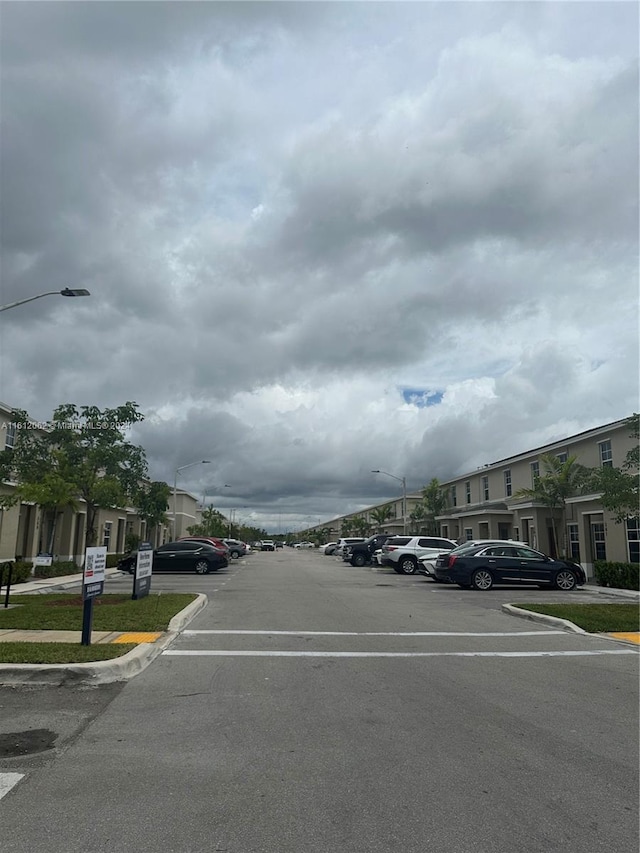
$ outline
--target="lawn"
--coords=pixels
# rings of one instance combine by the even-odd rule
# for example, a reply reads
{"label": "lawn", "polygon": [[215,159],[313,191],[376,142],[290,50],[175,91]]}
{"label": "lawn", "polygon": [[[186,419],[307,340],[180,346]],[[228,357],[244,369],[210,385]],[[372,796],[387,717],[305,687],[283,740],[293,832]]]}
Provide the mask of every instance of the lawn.
{"label": "lawn", "polygon": [[[166,631],[171,618],[196,599],[194,594],[152,594],[135,601],[126,595],[106,594],[94,599],[92,630],[99,631],[138,631],[143,632]],[[65,594],[22,594],[11,597],[10,603],[17,606],[6,609],[0,605],[0,629],[47,630],[82,630],[83,603],[81,596]]]}
{"label": "lawn", "polygon": [[640,632],[640,607],[638,603],[576,604],[537,604],[519,603],[514,606],[530,611],[548,615],[568,620],[589,633],[628,632]]}
{"label": "lawn", "polygon": [[0,663],[19,664],[71,664],[106,660],[119,657],[135,648],[137,644],[93,644],[89,646],[71,643],[6,642],[0,642]]}

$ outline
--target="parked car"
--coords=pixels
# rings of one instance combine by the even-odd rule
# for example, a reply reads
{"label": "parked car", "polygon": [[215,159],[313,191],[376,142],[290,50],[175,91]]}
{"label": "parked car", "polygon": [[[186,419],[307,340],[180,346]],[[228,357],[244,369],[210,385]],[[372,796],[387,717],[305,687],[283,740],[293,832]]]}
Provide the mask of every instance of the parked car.
{"label": "parked car", "polygon": [[275,551],[275,544],[273,540],[262,540],[261,545],[261,551]]}
{"label": "parked car", "polygon": [[[206,574],[228,566],[227,556],[212,544],[203,541],[178,540],[180,541],[165,544],[154,550],[153,555],[153,573],[193,571],[198,574]],[[137,559],[137,550],[118,562],[118,569],[134,575]]]}
{"label": "parked car", "polygon": [[343,552],[343,560],[354,566],[359,566],[370,565],[374,559],[374,553],[381,548],[389,539],[393,538],[391,534],[377,534],[359,543],[353,543],[346,546]]}
{"label": "parked car", "polygon": [[337,542],[330,542],[319,548],[325,555],[332,555],[334,552],[338,544]]}
{"label": "parked car", "polygon": [[[456,550],[467,549],[471,549],[479,545],[503,545],[507,543],[514,545],[522,545],[529,548],[527,543],[513,540],[495,539],[473,539],[471,540],[466,540],[458,545]],[[435,576],[435,567],[437,560],[441,553],[451,553],[448,548],[446,552],[441,552],[436,555],[427,555],[419,558],[418,565],[418,572],[426,575],[436,582],[443,582]]]}
{"label": "parked car", "polygon": [[471,588],[485,591],[490,589],[496,584],[514,584],[535,585],[569,591],[587,582],[582,566],[572,561],[554,559],[525,545],[504,541],[499,544],[478,544],[471,546],[466,543],[447,554],[438,557],[435,567],[436,577],[442,581],[456,584],[464,589]]}
{"label": "parked car", "polygon": [[294,544],[294,548],[303,549],[313,549],[315,548],[315,544],[311,542],[299,542],[301,543],[296,543]]}
{"label": "parked car", "polygon": [[242,556],[246,555],[247,551],[247,545],[239,540],[225,538],[223,541],[227,547],[229,552],[229,556],[233,559],[237,559]]}
{"label": "parked car", "polygon": [[382,547],[382,553],[380,559],[381,565],[393,567],[396,572],[410,575],[415,574],[418,568],[418,561],[420,557],[429,556],[437,556],[443,552],[450,551],[456,547],[456,542],[445,538],[421,536],[396,536],[388,540]]}
{"label": "parked car", "polygon": [[216,537],[197,536],[192,536],[180,537],[179,541],[188,541],[205,542],[211,544],[228,557],[229,555],[229,549],[224,540]]}
{"label": "parked car", "polygon": [[285,547],[284,546],[284,543],[281,541],[276,541],[275,543],[276,549]]}
{"label": "parked car", "polygon": [[356,543],[360,543],[365,541],[365,537],[353,537],[351,538],[340,538],[333,553],[337,557],[342,558],[344,549],[348,545]]}

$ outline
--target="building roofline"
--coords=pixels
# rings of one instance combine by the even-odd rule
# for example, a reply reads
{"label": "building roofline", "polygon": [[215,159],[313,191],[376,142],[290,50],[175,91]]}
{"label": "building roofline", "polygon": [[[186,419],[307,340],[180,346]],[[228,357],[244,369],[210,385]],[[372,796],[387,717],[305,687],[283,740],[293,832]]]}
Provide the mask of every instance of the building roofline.
{"label": "building roofline", "polygon": [[573,444],[582,439],[623,427],[629,418],[625,418],[583,431],[546,444],[482,466],[472,471],[461,474],[457,476],[441,482],[441,486],[455,485],[461,480],[475,476],[482,472],[488,471],[526,459],[536,455],[541,455],[567,445]]}

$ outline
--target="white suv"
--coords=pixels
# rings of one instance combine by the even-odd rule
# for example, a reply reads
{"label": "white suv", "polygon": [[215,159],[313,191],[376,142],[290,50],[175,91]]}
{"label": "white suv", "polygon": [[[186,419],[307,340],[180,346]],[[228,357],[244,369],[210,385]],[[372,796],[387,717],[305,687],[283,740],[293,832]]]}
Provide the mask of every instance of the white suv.
{"label": "white suv", "polygon": [[387,541],[383,546],[379,561],[381,565],[393,567],[396,572],[410,575],[415,574],[418,568],[418,562],[420,558],[429,556],[436,557],[442,553],[453,550],[458,544],[452,540],[438,537],[418,536],[411,537],[405,536],[397,536]]}

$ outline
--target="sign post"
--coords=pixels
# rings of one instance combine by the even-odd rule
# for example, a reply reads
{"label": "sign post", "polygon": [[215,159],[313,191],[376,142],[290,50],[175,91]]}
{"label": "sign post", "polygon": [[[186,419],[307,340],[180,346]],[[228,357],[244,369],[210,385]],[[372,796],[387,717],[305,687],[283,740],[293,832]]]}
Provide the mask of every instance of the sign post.
{"label": "sign post", "polygon": [[153,546],[148,542],[139,544],[134,579],[132,599],[137,600],[148,595],[150,591],[153,559]]}
{"label": "sign post", "polygon": [[91,631],[93,612],[93,604],[94,598],[101,594],[104,589],[107,549],[105,545],[100,547],[90,547],[86,549],[83,574],[83,620],[81,645],[91,645]]}

